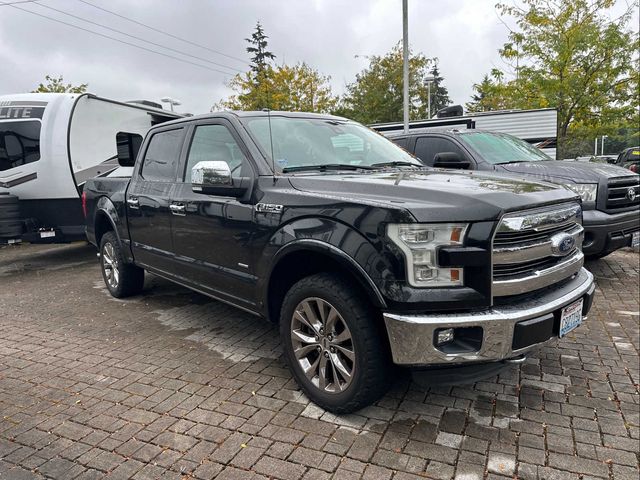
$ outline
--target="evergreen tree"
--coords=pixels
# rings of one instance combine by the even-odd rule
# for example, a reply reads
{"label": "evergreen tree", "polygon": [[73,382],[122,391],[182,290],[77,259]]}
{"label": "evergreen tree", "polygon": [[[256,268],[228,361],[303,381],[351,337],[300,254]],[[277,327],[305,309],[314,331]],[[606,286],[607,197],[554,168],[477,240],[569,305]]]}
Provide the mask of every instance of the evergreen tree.
{"label": "evergreen tree", "polygon": [[440,74],[438,66],[438,59],[434,57],[433,66],[429,73],[435,78],[431,84],[431,113],[430,117],[432,117],[440,110],[446,107],[452,103],[447,90],[443,83],[444,79]]}
{"label": "evergreen tree", "polygon": [[268,65],[268,61],[276,58],[276,56],[271,52],[267,50],[268,43],[267,39],[269,38],[265,33],[259,21],[256,24],[255,30],[250,37],[245,39],[250,45],[246,49],[247,52],[252,55],[251,60],[251,70],[258,76],[264,73]]}

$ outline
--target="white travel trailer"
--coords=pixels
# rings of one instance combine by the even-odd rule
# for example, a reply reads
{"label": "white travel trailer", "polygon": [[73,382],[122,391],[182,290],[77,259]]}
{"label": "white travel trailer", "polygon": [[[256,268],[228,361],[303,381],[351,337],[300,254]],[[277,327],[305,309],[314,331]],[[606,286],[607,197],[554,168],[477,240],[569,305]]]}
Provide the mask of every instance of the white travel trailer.
{"label": "white travel trailer", "polygon": [[[409,122],[409,133],[421,133],[427,130],[448,128],[455,129],[479,129],[504,133],[518,137],[541,149],[552,158],[556,159],[557,133],[557,110],[552,108],[520,110],[493,111],[463,115],[461,106],[454,106],[446,108],[439,112],[437,118],[426,120],[420,120]],[[370,126],[384,135],[401,133],[403,129],[402,123],[375,124]]]}
{"label": "white travel trailer", "polygon": [[64,242],[84,238],[84,222],[81,199],[84,182],[90,178],[109,174],[118,168],[117,149],[140,143],[149,128],[155,124],[177,118],[181,115],[163,110],[161,105],[146,101],[120,102],[89,94],[43,93],[0,95],[0,241],[15,241],[19,240],[53,242]]}

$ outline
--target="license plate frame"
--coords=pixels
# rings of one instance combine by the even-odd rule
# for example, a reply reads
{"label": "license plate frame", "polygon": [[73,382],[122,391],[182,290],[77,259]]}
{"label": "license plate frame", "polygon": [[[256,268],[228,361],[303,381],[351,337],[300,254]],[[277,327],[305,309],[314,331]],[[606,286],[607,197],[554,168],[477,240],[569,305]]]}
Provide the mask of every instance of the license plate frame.
{"label": "license plate frame", "polygon": [[559,337],[562,338],[579,326],[582,322],[583,317],[582,315],[584,300],[585,299],[581,298],[579,300],[565,307],[561,310],[560,319]]}
{"label": "license plate frame", "polygon": [[640,247],[640,231],[635,231],[637,232],[632,232],[630,246],[635,248],[636,247]]}

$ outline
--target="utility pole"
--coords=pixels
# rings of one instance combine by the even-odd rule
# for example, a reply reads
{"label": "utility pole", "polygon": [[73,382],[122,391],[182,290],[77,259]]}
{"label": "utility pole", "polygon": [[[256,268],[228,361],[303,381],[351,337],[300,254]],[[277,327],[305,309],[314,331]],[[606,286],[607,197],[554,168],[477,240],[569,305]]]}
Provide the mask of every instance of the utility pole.
{"label": "utility pole", "polygon": [[409,129],[409,66],[408,62],[409,58],[408,27],[408,0],[402,0],[403,28],[403,113],[404,133],[408,133]]}

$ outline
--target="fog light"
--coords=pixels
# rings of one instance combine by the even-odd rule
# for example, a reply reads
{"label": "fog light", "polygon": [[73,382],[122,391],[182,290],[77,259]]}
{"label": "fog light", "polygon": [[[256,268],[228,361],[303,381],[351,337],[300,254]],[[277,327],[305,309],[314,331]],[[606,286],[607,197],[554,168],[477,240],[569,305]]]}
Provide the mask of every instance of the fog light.
{"label": "fog light", "polygon": [[453,341],[454,339],[454,328],[448,328],[446,329],[441,329],[436,332],[436,346],[440,346]]}

